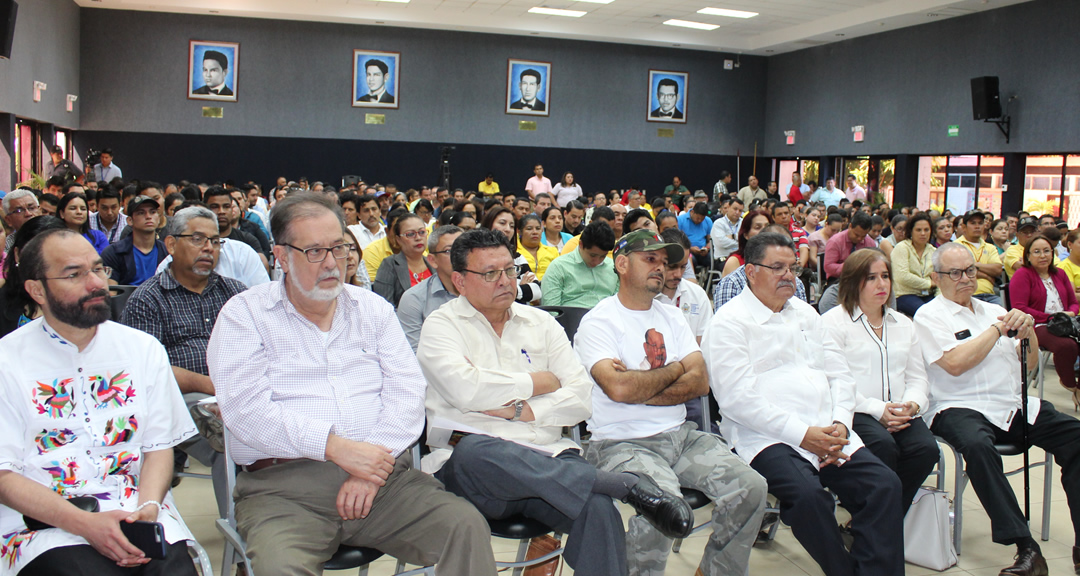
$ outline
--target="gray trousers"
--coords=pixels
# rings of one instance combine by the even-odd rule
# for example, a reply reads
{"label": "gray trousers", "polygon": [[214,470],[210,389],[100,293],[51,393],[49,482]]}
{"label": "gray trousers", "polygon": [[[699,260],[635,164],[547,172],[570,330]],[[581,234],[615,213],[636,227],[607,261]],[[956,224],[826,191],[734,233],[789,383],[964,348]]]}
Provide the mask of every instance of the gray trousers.
{"label": "gray trousers", "polygon": [[378,490],[368,516],[364,519],[343,521],[336,508],[337,492],[350,475],[332,462],[301,460],[279,464],[254,472],[240,472],[235,489],[237,528],[245,541],[254,572],[260,576],[280,575],[287,576],[321,574],[323,565],[341,544],[374,548],[408,563],[422,566],[436,564],[436,574],[443,576],[490,576],[496,573],[487,522],[474,507],[464,500],[445,491],[436,479],[411,467],[411,456],[407,453],[399,457],[386,484]]}
{"label": "gray trousers", "polygon": [[[594,440],[589,445],[585,456],[600,469],[616,472],[646,473],[662,488],[670,493],[681,494],[680,487],[694,488],[706,494],[715,504],[712,516],[712,532],[698,569],[706,576],[747,575],[750,554],[765,510],[767,490],[766,480],[731,452],[719,436],[698,432],[696,424],[685,422],[679,429],[645,438],[629,440]],[[629,575],[663,576],[672,542],[640,515],[630,518],[627,540]]]}
{"label": "gray trousers", "polygon": [[626,558],[626,543],[621,516],[611,497],[592,493],[597,470],[573,450],[551,457],[508,441],[488,436],[472,435],[464,438],[456,445],[450,458],[436,474],[448,490],[471,501],[487,517],[499,519],[519,514],[539,521],[557,531],[567,534],[563,557],[577,576],[623,576],[627,573]]}

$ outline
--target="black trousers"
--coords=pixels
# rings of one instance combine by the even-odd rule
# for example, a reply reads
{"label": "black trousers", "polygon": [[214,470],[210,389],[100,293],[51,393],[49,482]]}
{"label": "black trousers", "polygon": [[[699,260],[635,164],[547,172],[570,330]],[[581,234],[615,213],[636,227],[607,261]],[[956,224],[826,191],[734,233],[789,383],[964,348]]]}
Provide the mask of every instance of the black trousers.
{"label": "black trousers", "polygon": [[553,458],[509,441],[482,435],[464,437],[455,447],[452,456],[435,475],[449,491],[472,502],[485,517],[500,519],[519,514],[537,520],[567,536],[563,556],[575,573],[584,576],[625,576],[627,570],[626,538],[622,518],[611,497],[592,493],[597,469],[576,452],[565,452]]}
{"label": "black trousers", "polygon": [[52,549],[36,557],[19,572],[20,576],[192,576],[196,576],[197,572],[185,541],[180,541],[168,546],[166,558],[152,561],[142,566],[135,568],[121,567],[101,554],[89,545],[67,546]]}
{"label": "black trousers", "polygon": [[887,466],[897,474],[901,483],[901,511],[905,517],[917,492],[939,460],[940,448],[922,418],[911,419],[908,427],[895,433],[890,433],[887,428],[871,415],[856,412],[853,419],[852,428],[864,442],[867,448]]}
{"label": "black trousers", "polygon": [[[767,479],[769,490],[779,501],[781,519],[791,527],[794,535],[828,576],[901,576],[905,573],[903,547],[904,538],[900,499],[901,486],[898,477],[868,450],[858,450],[841,466],[830,465],[818,470],[796,450],[785,444],[775,444],[760,452],[749,465]],[[851,530],[855,538],[850,553],[845,548],[835,516],[833,494],[839,497],[841,505],[852,514]]]}
{"label": "black trousers", "polygon": [[[1019,414],[1015,417],[1009,430],[1003,430],[993,425],[979,412],[964,408],[951,408],[936,415],[930,430],[944,439],[963,455],[971,485],[991,520],[993,542],[1009,544],[1030,536],[1030,530],[1013,490],[1003,472],[1001,456],[994,447],[995,443],[1022,444],[1022,424]],[[1080,437],[1080,421],[1058,412],[1050,402],[1042,401],[1037,419],[1029,428],[1029,444],[1040,447],[1054,455],[1061,468],[1061,480],[1070,508],[1071,518],[1076,534],[1076,544],[1080,545]]]}

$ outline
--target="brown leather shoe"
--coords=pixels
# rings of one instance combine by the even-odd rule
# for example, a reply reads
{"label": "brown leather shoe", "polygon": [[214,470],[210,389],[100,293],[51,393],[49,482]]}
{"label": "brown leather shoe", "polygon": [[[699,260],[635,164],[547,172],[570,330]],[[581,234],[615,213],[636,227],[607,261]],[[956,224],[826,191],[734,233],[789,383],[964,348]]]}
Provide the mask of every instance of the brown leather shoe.
{"label": "brown leather shoe", "polygon": [[1074,565],[1074,572],[1080,576],[1080,547],[1076,546],[1073,546],[1072,551],[1072,558]]}
{"label": "brown leather shoe", "polygon": [[1047,564],[1042,554],[1033,548],[1024,548],[1017,553],[1015,563],[1011,566],[1000,571],[999,576],[1048,576],[1048,570]]}

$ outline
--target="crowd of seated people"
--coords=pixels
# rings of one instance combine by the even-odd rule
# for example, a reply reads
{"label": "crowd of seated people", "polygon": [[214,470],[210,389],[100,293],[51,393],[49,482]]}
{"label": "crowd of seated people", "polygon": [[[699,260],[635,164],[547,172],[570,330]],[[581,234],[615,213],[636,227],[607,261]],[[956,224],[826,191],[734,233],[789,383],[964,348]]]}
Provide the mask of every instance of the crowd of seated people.
{"label": "crowd of seated people", "polygon": [[[579,574],[664,574],[672,540],[688,535],[695,522],[682,490],[697,489],[716,505],[698,574],[746,574],[770,493],[794,536],[827,574],[904,574],[903,520],[939,457],[938,435],[964,456],[972,487],[990,516],[993,542],[1018,548],[1006,575],[1045,575],[1047,566],[1003,474],[994,443],[1020,443],[1019,340],[1052,353],[1058,378],[1080,407],[1079,344],[1046,329],[1050,316],[1080,314],[1080,233],[1052,216],[899,209],[797,179],[793,203],[753,178],[740,191],[727,173],[711,190],[692,193],[678,180],[656,197],[636,188],[585,195],[569,171],[553,190],[539,167],[526,192],[502,192],[489,176],[480,193],[437,186],[409,189],[359,182],[340,187],[280,177],[274,186],[190,183],[49,181],[45,191],[15,190],[3,197],[4,249],[0,297],[0,574],[77,574],[80,563],[98,573],[194,574],[183,541],[192,539],[169,493],[188,456],[210,467],[220,515],[234,499],[237,525],[255,573],[318,573],[339,545],[367,546],[441,574],[496,574],[489,521],[523,514],[567,536],[562,558]],[[1028,442],[1055,454],[1069,501],[1080,500],[1080,422],[1035,398],[1028,407]],[[139,520],[162,523],[168,554],[152,560],[124,536],[119,524]],[[538,306],[588,309],[574,334]],[[136,286],[115,318],[109,303],[112,285]],[[590,436],[582,447],[567,432],[583,422]],[[635,512],[626,529],[614,501],[626,502]],[[846,526],[836,524],[834,496],[852,517]],[[423,462],[413,462],[410,449],[426,433]],[[232,494],[225,485],[229,465],[239,466]],[[702,412],[702,398],[712,396],[717,413]]]}

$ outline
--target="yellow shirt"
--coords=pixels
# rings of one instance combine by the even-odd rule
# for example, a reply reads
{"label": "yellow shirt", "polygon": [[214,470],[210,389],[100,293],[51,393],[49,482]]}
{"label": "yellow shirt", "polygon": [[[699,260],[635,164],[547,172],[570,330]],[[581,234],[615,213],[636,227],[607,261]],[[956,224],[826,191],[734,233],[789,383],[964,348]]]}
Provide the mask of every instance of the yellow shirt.
{"label": "yellow shirt", "polygon": [[1075,288],[1080,288],[1080,265],[1073,263],[1071,259],[1066,259],[1056,266],[1063,270],[1064,270]]}
{"label": "yellow shirt", "polygon": [[519,243],[517,250],[527,261],[538,280],[542,280],[544,274],[550,262],[560,255],[558,251],[553,247],[541,244],[538,248],[536,260],[531,253]]}
{"label": "yellow shirt", "polygon": [[500,192],[498,183],[493,181],[490,185],[485,182],[487,181],[481,181],[478,185],[478,192],[485,196],[490,196]]}
{"label": "yellow shirt", "polygon": [[[577,250],[580,243],[580,235],[573,237],[563,245],[560,255],[565,255]],[[613,258],[613,251],[608,251],[608,258]]]}
{"label": "yellow shirt", "polygon": [[393,254],[393,252],[386,237],[384,237],[371,243],[363,249],[363,261],[370,277],[371,282],[374,282],[375,276],[383,260]]}
{"label": "yellow shirt", "polygon": [[[984,241],[977,245],[973,244],[962,237],[956,241],[970,249],[977,264],[1003,264],[999,256],[996,247],[991,243]],[[978,278],[975,294],[979,295],[984,294],[993,294],[994,283],[988,279],[982,278]]]}
{"label": "yellow shirt", "polygon": [[[1007,275],[1010,279],[1017,268],[1023,265],[1024,246],[1017,244],[1009,247],[1002,255],[1003,264]],[[1060,266],[1061,262],[1055,254],[1054,259],[1055,266]]]}

